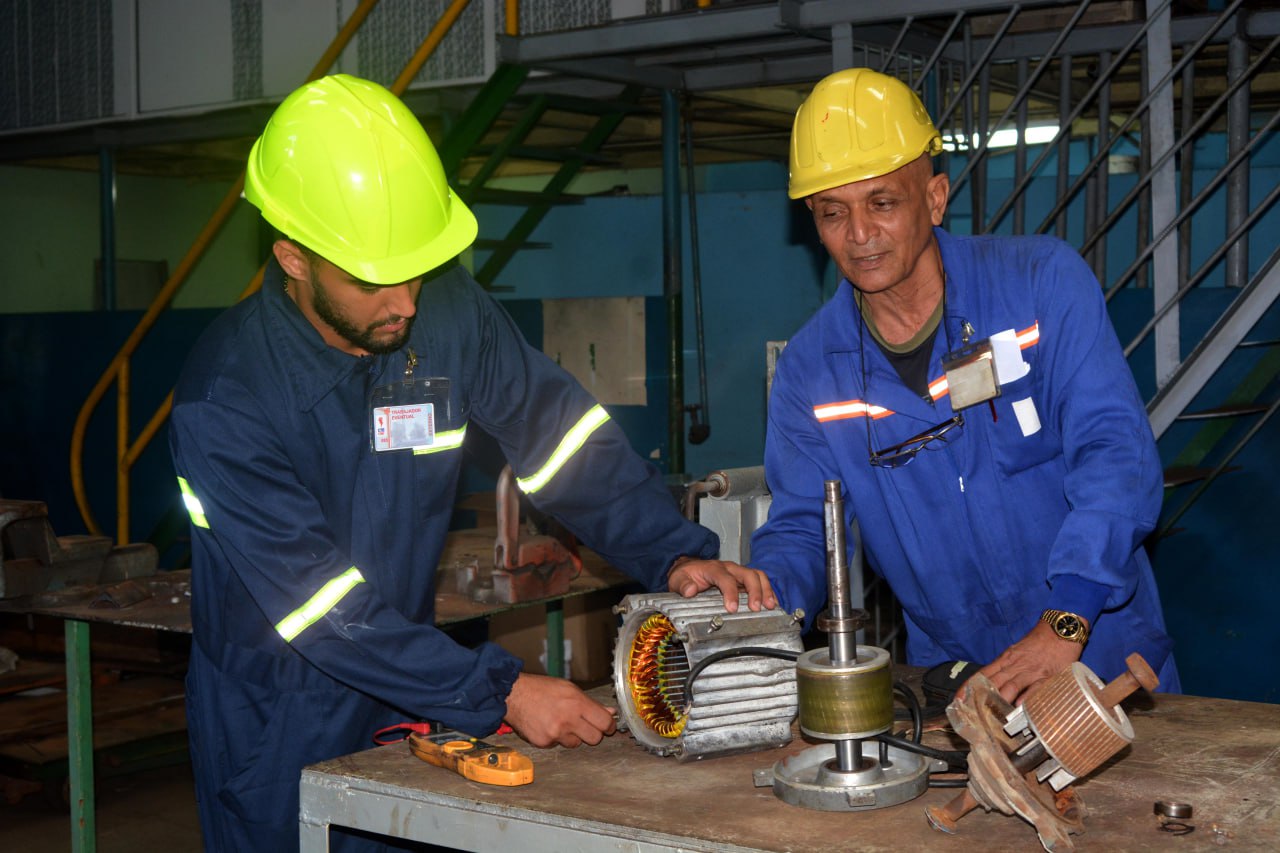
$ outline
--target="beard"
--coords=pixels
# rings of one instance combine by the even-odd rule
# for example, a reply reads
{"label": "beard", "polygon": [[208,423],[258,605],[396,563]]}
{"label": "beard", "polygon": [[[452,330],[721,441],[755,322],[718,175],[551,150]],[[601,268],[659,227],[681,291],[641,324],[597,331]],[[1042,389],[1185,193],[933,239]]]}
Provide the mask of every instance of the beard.
{"label": "beard", "polygon": [[[317,316],[346,341],[372,354],[379,355],[393,352],[401,348],[409,338],[414,319],[392,316],[381,320],[362,329],[356,326],[329,298],[313,267],[311,305]],[[378,335],[376,330],[384,325],[400,322],[407,319],[405,327],[392,335]]]}

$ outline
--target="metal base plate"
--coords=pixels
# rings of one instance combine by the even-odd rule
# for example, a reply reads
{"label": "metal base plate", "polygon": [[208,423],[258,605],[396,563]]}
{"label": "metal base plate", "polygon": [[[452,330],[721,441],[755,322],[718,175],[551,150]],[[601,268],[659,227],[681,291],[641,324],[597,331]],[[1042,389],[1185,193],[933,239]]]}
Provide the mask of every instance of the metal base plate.
{"label": "metal base plate", "polygon": [[839,776],[824,771],[824,765],[835,762],[836,749],[833,743],[821,744],[776,763],[773,769],[773,791],[777,797],[788,804],[824,811],[857,811],[881,808],[904,803],[921,795],[928,787],[929,762],[920,756],[894,747],[888,748],[888,763],[881,765],[879,759],[879,742],[869,740],[861,744],[864,768],[858,772],[859,783],[847,786],[828,784],[824,779]]}

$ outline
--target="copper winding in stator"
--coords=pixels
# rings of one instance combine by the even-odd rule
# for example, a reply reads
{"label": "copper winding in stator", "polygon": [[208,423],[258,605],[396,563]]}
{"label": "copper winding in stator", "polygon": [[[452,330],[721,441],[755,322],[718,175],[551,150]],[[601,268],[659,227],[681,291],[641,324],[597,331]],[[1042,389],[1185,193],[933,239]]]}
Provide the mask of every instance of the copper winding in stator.
{"label": "copper winding in stator", "polygon": [[689,670],[688,660],[684,645],[677,636],[671,621],[661,613],[654,613],[645,620],[637,631],[630,651],[628,672],[631,695],[638,715],[651,730],[662,737],[673,739],[679,737],[687,721],[687,714],[683,704],[684,687]]}
{"label": "copper winding in stator", "polygon": [[[630,594],[614,609],[622,617],[614,653],[613,686],[618,706],[618,729],[628,731],[642,747],[661,756],[673,756],[682,761],[780,746],[790,742],[797,704],[794,656],[804,649],[799,637],[803,614],[772,610],[751,611],[745,591],[740,593],[737,611],[728,613],[721,590],[711,589],[689,598],[672,592]],[[774,657],[756,654],[762,649],[788,653]]]}

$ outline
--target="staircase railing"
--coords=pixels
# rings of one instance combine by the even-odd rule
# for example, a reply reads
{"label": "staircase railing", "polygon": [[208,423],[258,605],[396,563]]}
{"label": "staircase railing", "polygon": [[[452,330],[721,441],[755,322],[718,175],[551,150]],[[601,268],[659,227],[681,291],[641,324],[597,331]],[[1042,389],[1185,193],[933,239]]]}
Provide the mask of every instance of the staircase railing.
{"label": "staircase railing", "polygon": [[[173,395],[171,391],[155,411],[137,437],[130,442],[130,378],[132,359],[142,341],[160,318],[231,215],[243,190],[244,172],[240,173],[213,214],[89,394],[78,415],[73,431],[70,452],[71,479],[77,505],[89,531],[99,535],[102,531],[89,504],[83,465],[84,446],[90,419],[114,382],[116,389],[116,540],[122,544],[130,541],[129,521],[130,473],[133,466],[169,416]],[[390,88],[396,95],[403,94],[471,0],[453,0],[443,13]],[[377,4],[378,0],[362,0],[305,79],[314,80],[326,74]],[[507,32],[514,35],[517,25],[517,0],[506,0]],[[243,298],[260,288],[264,267],[260,267],[239,298]]]}
{"label": "staircase railing", "polygon": [[[930,13],[909,18],[877,45],[854,43],[849,52],[907,80],[921,93],[948,141],[953,204],[948,225],[976,233],[1055,233],[1074,242],[1102,282],[1108,300],[1134,288],[1151,295],[1151,316],[1125,347],[1142,384],[1156,389],[1147,407],[1158,438],[1177,420],[1208,417],[1188,410],[1218,370],[1233,356],[1249,367],[1246,337],[1280,297],[1280,251],[1258,257],[1274,240],[1256,243],[1251,263],[1250,238],[1273,228],[1280,186],[1251,179],[1280,122],[1280,105],[1254,99],[1277,70],[1280,19],[1232,0],[1218,13],[1173,17],[1171,0],[1145,0],[1145,11],[1128,20],[1115,18],[1119,6],[1085,1],[1078,3],[1016,4],[999,11],[977,3],[973,12],[924,3]],[[1240,388],[1228,395],[1232,405],[1213,406],[1213,417],[1262,416],[1223,457],[1211,447],[1245,430],[1205,426],[1178,462],[1193,465],[1214,455],[1216,461],[1192,479],[1217,477],[1275,409],[1264,397],[1280,369],[1280,358],[1263,358],[1254,350],[1246,400]],[[1207,287],[1221,287],[1235,296],[1191,354],[1183,358],[1181,307],[1189,293]],[[1205,252],[1191,246],[1193,222],[1196,229],[1222,228],[1222,242]],[[1221,168],[1197,170],[1198,148],[1221,143]],[[1027,138],[1038,124],[1053,128],[1043,142]],[[866,12],[858,23],[885,22],[884,13]],[[1006,134],[1014,138],[1006,149],[996,141]],[[1154,376],[1138,370],[1153,359]],[[926,32],[940,34],[936,43],[919,37]]]}

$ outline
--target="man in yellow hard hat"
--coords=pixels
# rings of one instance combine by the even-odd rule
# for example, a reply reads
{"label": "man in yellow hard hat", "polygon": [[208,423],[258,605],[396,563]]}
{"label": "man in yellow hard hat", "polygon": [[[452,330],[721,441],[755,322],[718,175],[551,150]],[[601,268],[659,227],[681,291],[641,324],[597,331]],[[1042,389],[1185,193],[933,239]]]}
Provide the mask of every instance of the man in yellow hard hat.
{"label": "man in yellow hard hat", "polygon": [[1125,655],[1138,650],[1159,674],[1164,690],[1179,690],[1178,678],[1150,564],[1141,543],[1157,521],[1163,488],[1160,463],[1146,413],[1106,311],[1100,286],[1076,250],[1050,237],[958,237],[941,228],[948,199],[949,177],[933,171],[931,158],[942,151],[941,138],[916,94],[899,79],[857,67],[835,73],[818,83],[796,113],[791,143],[789,196],[806,201],[822,243],[843,276],[835,296],[790,341],[778,364],[769,407],[765,468],[773,499],[769,519],[752,540],[752,563],[766,572],[783,606],[817,612],[824,596],[823,481],[841,479],[849,521],[857,520],[869,565],[887,580],[904,608],[910,663],[931,666],[951,659],[977,662],[1009,702],[1073,661],[1082,660],[1107,681],[1125,670]]}
{"label": "man in yellow hard hat", "polygon": [[419,122],[391,92],[368,81],[340,74],[307,84],[281,103],[250,154],[244,195],[280,233],[260,291],[217,319],[194,347],[175,392],[170,435],[174,464],[192,523],[192,647],[187,696],[190,741],[206,849],[279,851],[297,848],[298,779],[302,766],[368,747],[375,730],[406,720],[430,719],[475,735],[491,734],[504,720],[535,746],[595,744],[614,730],[613,714],[568,681],[523,673],[519,660],[490,642],[466,649],[434,627],[435,573],[452,515],[465,433],[473,425],[495,438],[531,501],[649,589],[669,588],[687,594],[716,585],[734,610],[743,588],[753,609],[777,604],[762,573],[715,560],[715,535],[683,519],[656,470],[638,457],[607,413],[570,376],[524,341],[507,315],[454,260],[477,236],[476,219],[448,186],[435,150]]}

